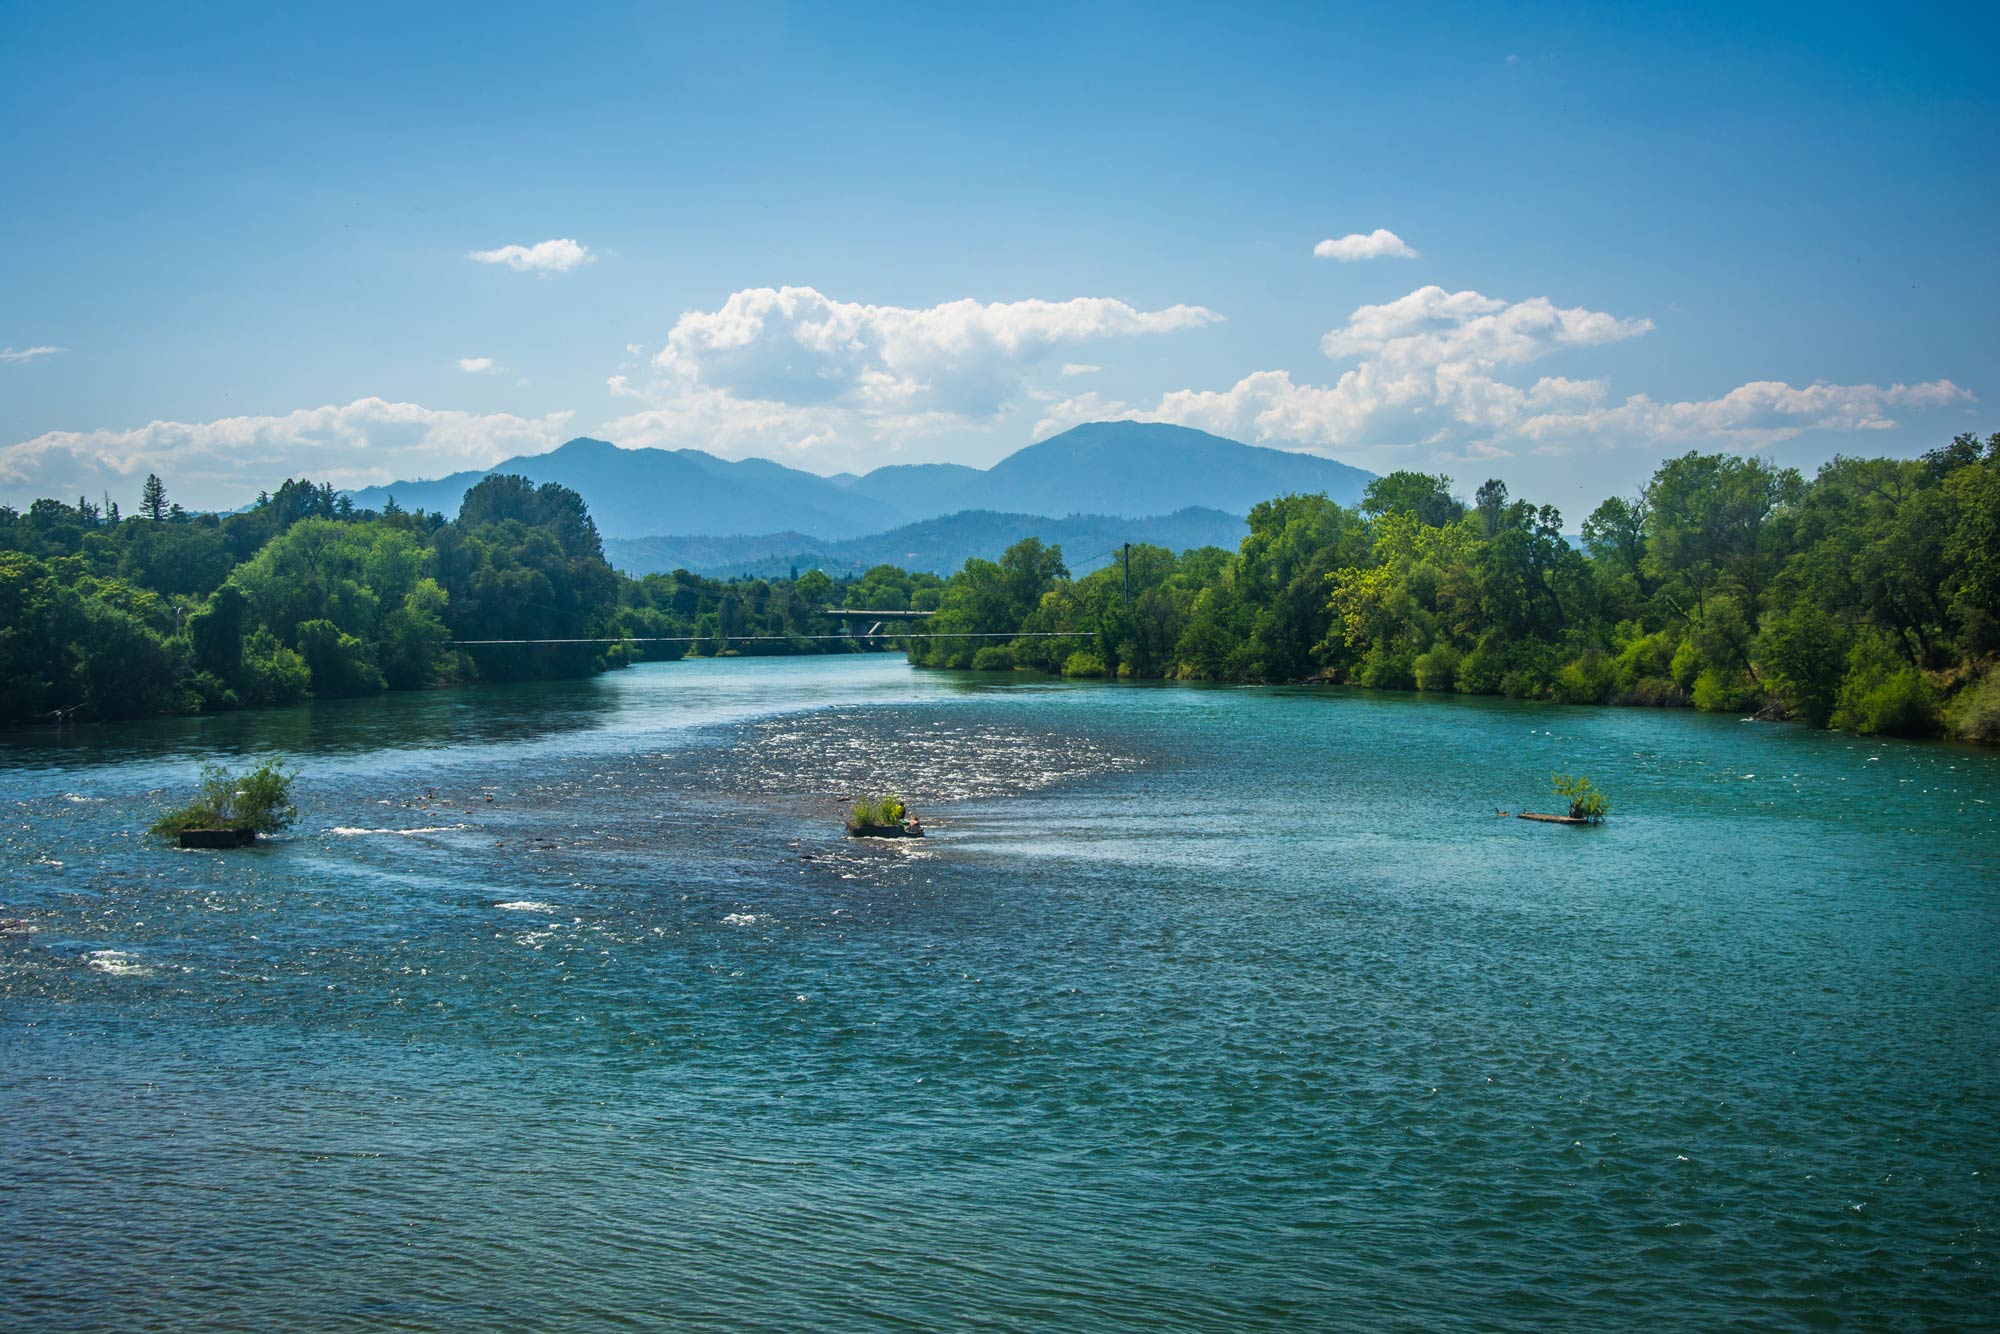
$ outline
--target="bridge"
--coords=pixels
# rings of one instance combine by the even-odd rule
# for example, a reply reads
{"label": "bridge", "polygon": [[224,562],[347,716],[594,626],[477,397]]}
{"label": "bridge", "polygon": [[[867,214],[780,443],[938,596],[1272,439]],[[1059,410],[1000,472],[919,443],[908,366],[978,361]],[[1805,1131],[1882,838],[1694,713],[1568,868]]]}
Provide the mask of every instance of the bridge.
{"label": "bridge", "polygon": [[841,620],[843,631],[858,623],[867,621],[869,628],[865,633],[855,637],[868,638],[878,637],[885,622],[892,620],[911,622],[933,615],[933,610],[888,610],[845,608],[825,608],[821,614]]}

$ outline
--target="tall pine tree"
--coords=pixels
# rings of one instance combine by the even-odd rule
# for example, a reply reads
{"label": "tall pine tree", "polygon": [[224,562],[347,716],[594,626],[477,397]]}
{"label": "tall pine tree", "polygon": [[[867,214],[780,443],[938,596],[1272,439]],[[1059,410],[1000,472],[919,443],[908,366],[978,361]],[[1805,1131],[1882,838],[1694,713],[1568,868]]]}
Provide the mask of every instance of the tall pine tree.
{"label": "tall pine tree", "polygon": [[140,505],[141,511],[154,521],[163,521],[168,515],[168,502],[164,485],[158,475],[149,473],[144,483]]}

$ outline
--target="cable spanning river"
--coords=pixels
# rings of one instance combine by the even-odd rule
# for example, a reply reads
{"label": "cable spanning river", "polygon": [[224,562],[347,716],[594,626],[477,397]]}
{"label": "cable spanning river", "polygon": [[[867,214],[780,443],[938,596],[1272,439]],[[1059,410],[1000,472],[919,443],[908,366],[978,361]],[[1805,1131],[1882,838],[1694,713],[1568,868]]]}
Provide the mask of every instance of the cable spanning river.
{"label": "cable spanning river", "polygon": [[[9,736],[0,752],[0,1326],[337,1329],[1255,1328],[1965,1327],[1994,1319],[2000,1123],[2000,755],[1692,715],[1314,690],[1095,685],[930,673],[875,657],[663,663],[580,683],[403,695],[280,711]],[[137,831],[191,783],[197,759],[278,749],[302,770],[298,828],[247,853],[180,853]],[[857,844],[836,836],[845,797],[894,789],[932,823],[922,844]],[[1547,808],[1550,770],[1583,771],[1613,796],[1611,823],[1580,830],[1496,818],[1495,809]]]}

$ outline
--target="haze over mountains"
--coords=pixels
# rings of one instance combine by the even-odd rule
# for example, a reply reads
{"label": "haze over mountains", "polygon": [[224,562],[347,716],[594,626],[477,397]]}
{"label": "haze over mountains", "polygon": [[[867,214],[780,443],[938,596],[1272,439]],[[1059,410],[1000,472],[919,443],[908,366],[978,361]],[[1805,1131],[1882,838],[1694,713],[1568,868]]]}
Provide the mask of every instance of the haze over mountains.
{"label": "haze over mountains", "polygon": [[[466,490],[489,473],[513,473],[570,487],[585,498],[616,564],[639,560],[651,569],[660,560],[713,552],[702,572],[737,571],[758,563],[823,556],[841,565],[868,557],[877,544],[852,541],[880,534],[881,548],[921,554],[924,568],[954,568],[1027,518],[1158,521],[1089,529],[1094,537],[1200,546],[1259,502],[1284,493],[1323,492],[1341,504],[1357,502],[1373,474],[1323,457],[1243,444],[1193,429],[1157,423],[1103,422],[1087,424],[1025,448],[984,470],[953,464],[889,465],[863,475],[824,477],[761,459],[726,461],[698,450],[622,449],[601,440],[578,438],[546,454],[510,458],[488,470],[356,491],[352,498],[362,507],[379,508],[391,494],[402,507],[455,513]],[[757,541],[699,543],[690,539],[752,539]]]}

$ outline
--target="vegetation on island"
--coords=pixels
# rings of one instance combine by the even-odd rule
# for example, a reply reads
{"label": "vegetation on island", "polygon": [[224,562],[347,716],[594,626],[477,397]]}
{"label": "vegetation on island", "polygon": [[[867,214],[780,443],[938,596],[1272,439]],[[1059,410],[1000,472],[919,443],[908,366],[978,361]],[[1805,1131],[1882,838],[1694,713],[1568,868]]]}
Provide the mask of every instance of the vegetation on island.
{"label": "vegetation on island", "polygon": [[866,797],[854,802],[847,825],[850,830],[901,826],[908,816],[908,811],[904,803],[895,795],[875,797]]}
{"label": "vegetation on island", "polygon": [[931,632],[1019,636],[916,641],[910,656],[921,665],[982,670],[1020,667],[1078,676],[1254,682],[1314,681],[1567,702],[1662,705],[1797,719],[1810,727],[2000,742],[2000,433],[1983,441],[1966,434],[1916,460],[1834,458],[1810,479],[1752,456],[1692,453],[1665,461],[1638,495],[1599,504],[1569,541],[1557,509],[1511,499],[1503,482],[1487,481],[1468,504],[1453,496],[1447,478],[1403,471],[1376,480],[1354,510],[1317,496],[1282,496],[1255,507],[1239,550],[1131,547],[1128,559],[1071,579],[1059,549],[1028,540],[995,562],[972,561],[946,584]]}
{"label": "vegetation on island", "polygon": [[1600,823],[1610,812],[1610,801],[1586,776],[1551,773],[1551,782],[1554,795],[1568,801],[1568,818]]}
{"label": "vegetation on island", "polygon": [[204,764],[198,792],[192,801],[163,815],[150,826],[150,833],[171,837],[192,829],[252,830],[263,836],[280,832],[294,821],[298,812],[290,799],[290,787],[296,775],[283,767],[281,758],[274,758],[239,776],[217,763]]}

